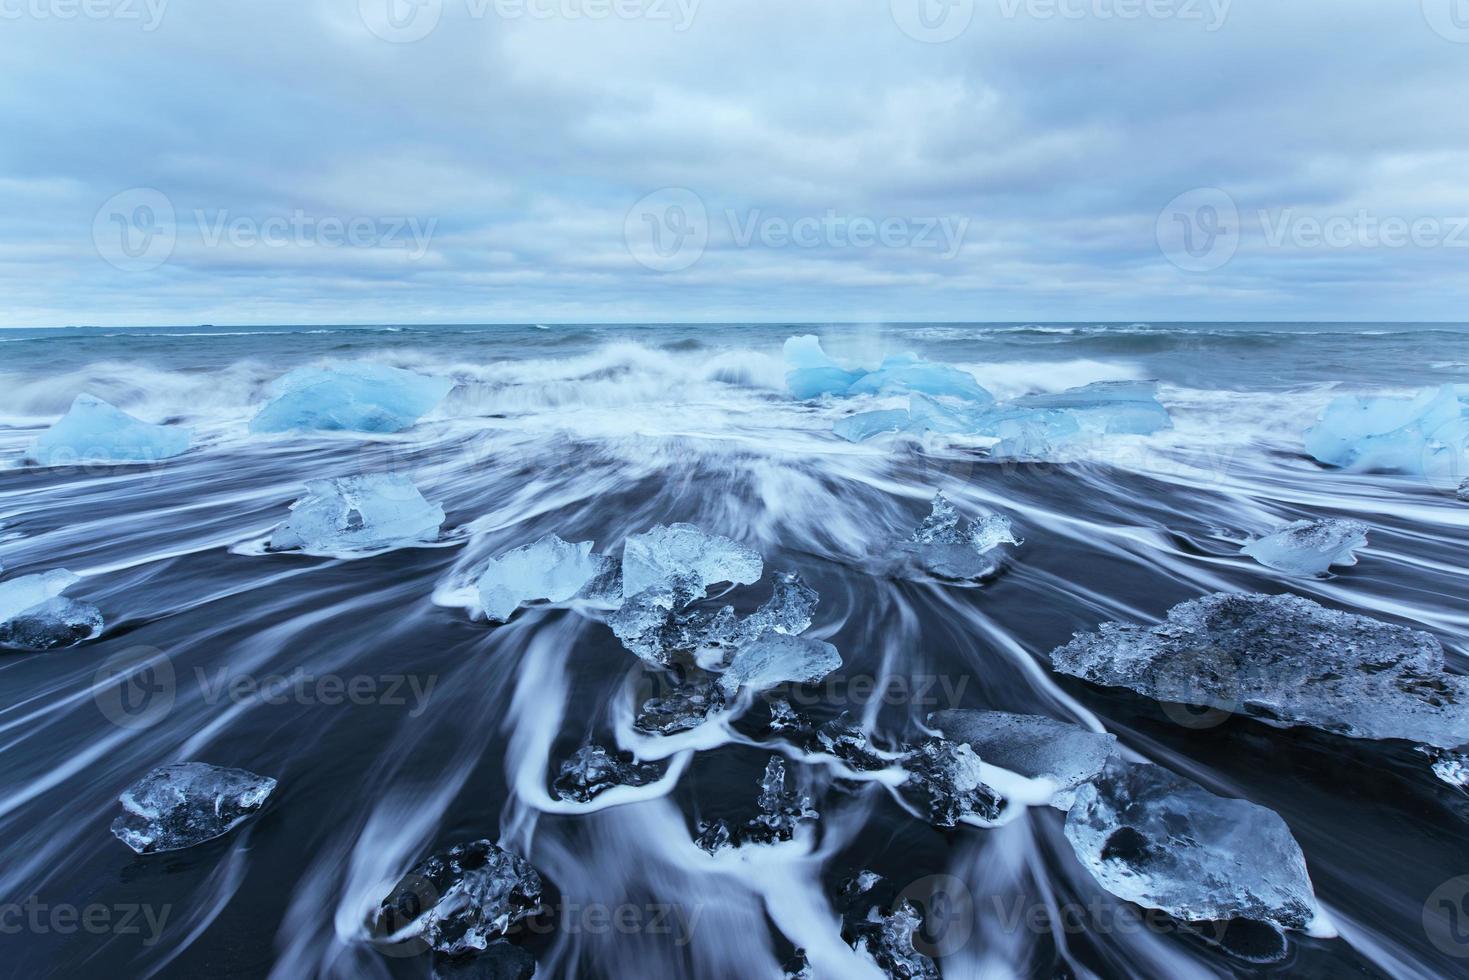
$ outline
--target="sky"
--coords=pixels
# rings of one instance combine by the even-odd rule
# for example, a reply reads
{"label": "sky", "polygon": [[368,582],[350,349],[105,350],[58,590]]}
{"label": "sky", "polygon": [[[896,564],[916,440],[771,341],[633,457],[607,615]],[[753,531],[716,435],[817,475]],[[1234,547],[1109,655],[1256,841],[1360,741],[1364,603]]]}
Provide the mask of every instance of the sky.
{"label": "sky", "polygon": [[1469,320],[1469,0],[249,0],[0,0],[0,326],[635,321]]}

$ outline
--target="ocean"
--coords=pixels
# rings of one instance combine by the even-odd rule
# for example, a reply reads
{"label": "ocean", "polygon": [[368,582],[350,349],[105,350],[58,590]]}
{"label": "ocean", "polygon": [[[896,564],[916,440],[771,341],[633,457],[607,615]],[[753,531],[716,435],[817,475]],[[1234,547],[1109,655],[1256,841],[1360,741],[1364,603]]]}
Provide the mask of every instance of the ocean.
{"label": "ocean", "polygon": [[[1178,708],[1053,672],[1045,654],[1105,621],[1156,623],[1173,605],[1211,592],[1287,593],[1433,634],[1461,674],[1469,651],[1469,510],[1440,479],[1327,469],[1304,453],[1302,435],[1338,394],[1405,394],[1469,380],[1469,326],[1444,324],[975,324],[940,323],[111,328],[0,331],[0,563],[5,577],[65,567],[83,578],[68,594],[100,606],[107,626],[98,639],[53,653],[0,655],[0,957],[11,976],[431,977],[434,957],[375,944],[366,921],[396,881],[427,855],[481,837],[505,842],[540,870],[552,914],[516,936],[544,977],[778,977],[798,947],[842,946],[842,889],[862,870],[883,877],[872,895],[928,895],[924,940],[945,977],[1406,977],[1462,974],[1468,954],[1425,928],[1425,912],[1465,873],[1469,794],[1436,778],[1414,745],[1271,727],[1236,714],[1206,726],[1180,722]],[[548,791],[557,766],[589,738],[611,745],[654,678],[597,617],[563,604],[523,609],[502,627],[474,619],[454,597],[490,558],[551,533],[613,553],[630,534],[683,521],[754,547],[770,571],[795,571],[820,597],[811,632],[840,650],[844,665],[808,698],[820,719],[847,716],[891,743],[916,736],[931,710],[978,707],[1049,716],[1114,733],[1130,755],[1280,813],[1298,842],[1337,938],[1288,933],[1284,948],[1259,955],[1139,911],[1104,891],[1071,852],[1061,810],[1040,806],[999,827],[941,829],[914,818],[885,786],[837,778],[768,731],[760,712],[666,758],[679,772],[613,806],[568,806]],[[832,422],[864,407],[861,399],[794,400],[786,389],[782,342],[813,333],[839,361],[868,364],[905,351],[968,371],[1000,399],[1111,380],[1154,380],[1175,427],[1155,435],[1111,437],[1064,461],[996,462],[963,441],[835,438]],[[402,472],[446,512],[443,541],[355,560],[270,553],[257,546],[314,478]],[[296,366],[368,361],[454,379],[453,392],[414,427],[398,434],[249,434],[270,382]],[[280,781],[264,812],[228,835],[185,851],[136,856],[109,833],[119,793],[153,767],[191,759],[247,769]],[[870,559],[913,531],[939,490],[966,514],[1004,513],[1021,539],[997,577],[963,586],[874,574]],[[191,426],[195,448],[159,465],[40,468],[22,462],[33,439],[86,391],[144,420]],[[712,860],[692,843],[704,821],[747,816],[772,753],[784,753],[821,814],[815,840]],[[1239,554],[1243,542],[1296,519],[1336,517],[1371,526],[1359,563],[1320,578],[1283,575]],[[141,657],[167,664],[162,698],[130,722],[108,709],[108,667]],[[766,595],[757,584],[727,597],[744,613]],[[95,908],[94,926],[52,912]]]}

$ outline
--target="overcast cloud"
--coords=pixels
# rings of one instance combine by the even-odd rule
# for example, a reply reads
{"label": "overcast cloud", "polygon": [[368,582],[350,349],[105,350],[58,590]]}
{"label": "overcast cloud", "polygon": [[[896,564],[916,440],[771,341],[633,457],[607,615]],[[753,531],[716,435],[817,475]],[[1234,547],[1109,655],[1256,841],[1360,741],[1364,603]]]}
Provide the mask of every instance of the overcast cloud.
{"label": "overcast cloud", "polygon": [[698,320],[950,320],[1469,319],[1469,0],[273,0],[0,0],[0,325]]}

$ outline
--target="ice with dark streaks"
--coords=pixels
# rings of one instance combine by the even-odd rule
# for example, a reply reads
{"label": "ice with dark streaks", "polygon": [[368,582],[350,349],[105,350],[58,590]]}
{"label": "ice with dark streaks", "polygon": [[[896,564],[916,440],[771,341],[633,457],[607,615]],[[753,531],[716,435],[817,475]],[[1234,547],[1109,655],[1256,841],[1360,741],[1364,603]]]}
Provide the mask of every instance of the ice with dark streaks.
{"label": "ice with dark streaks", "polygon": [[277,786],[277,780],[240,769],[219,767],[196,761],[155,768],[118,797],[124,812],[112,822],[111,832],[135,852],[142,854],[183,849],[223,836],[259,811]]}

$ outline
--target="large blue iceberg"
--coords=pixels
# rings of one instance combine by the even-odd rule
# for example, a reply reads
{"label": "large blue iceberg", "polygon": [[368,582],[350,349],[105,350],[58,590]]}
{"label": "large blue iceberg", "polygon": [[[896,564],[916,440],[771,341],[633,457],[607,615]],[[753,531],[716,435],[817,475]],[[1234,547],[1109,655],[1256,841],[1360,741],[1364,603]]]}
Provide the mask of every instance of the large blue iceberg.
{"label": "large blue iceberg", "polygon": [[273,398],[250,423],[251,432],[264,433],[303,430],[394,432],[407,428],[435,407],[455,385],[451,379],[425,376],[379,364],[363,363],[324,368],[299,367],[273,382]]}
{"label": "large blue iceberg", "polygon": [[783,348],[788,369],[787,384],[795,398],[810,399],[825,395],[843,396],[920,393],[953,397],[981,405],[992,404],[995,398],[969,374],[951,367],[926,361],[910,353],[887,357],[875,371],[844,368],[824,352],[817,337],[808,335],[788,339]]}
{"label": "large blue iceberg", "polygon": [[1469,472],[1469,386],[1445,385],[1410,398],[1345,396],[1332,400],[1318,422],[1305,435],[1305,449],[1318,462],[1355,471],[1387,471],[1441,478],[1450,489]]}
{"label": "large blue iceberg", "polygon": [[442,507],[428,503],[407,476],[371,474],[311,481],[306,488],[308,492],[291,506],[291,516],[272,533],[269,546],[274,550],[298,550],[323,556],[373,552],[437,541],[445,515]]}
{"label": "large blue iceberg", "polygon": [[38,438],[29,455],[41,465],[60,466],[91,462],[150,462],[180,455],[189,449],[191,434],[187,428],[146,423],[89,394],[80,394],[75,399],[69,411]]}

